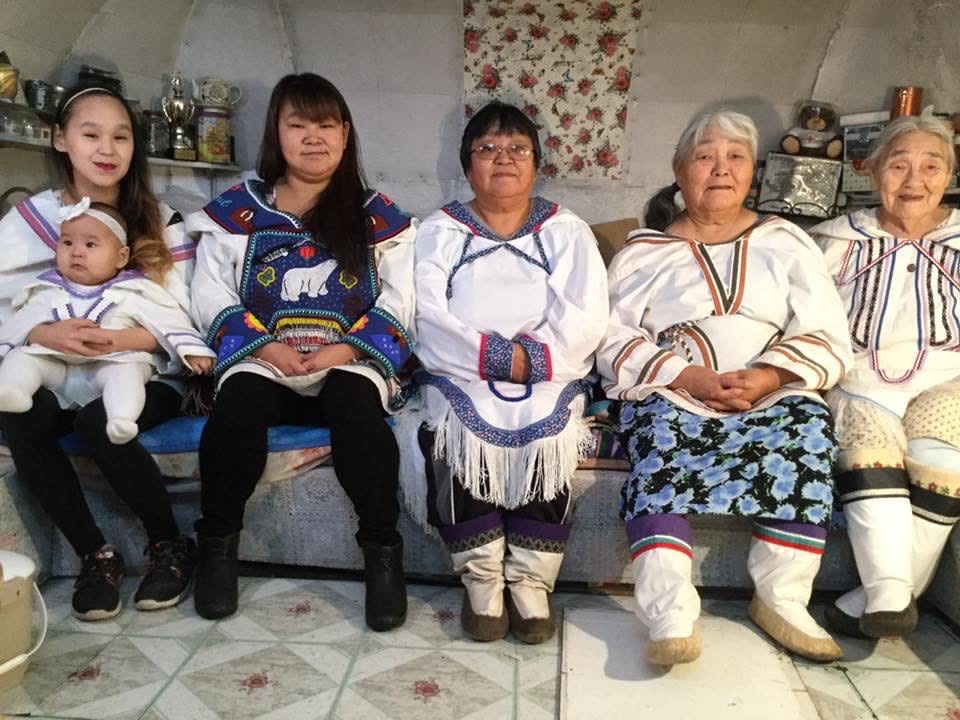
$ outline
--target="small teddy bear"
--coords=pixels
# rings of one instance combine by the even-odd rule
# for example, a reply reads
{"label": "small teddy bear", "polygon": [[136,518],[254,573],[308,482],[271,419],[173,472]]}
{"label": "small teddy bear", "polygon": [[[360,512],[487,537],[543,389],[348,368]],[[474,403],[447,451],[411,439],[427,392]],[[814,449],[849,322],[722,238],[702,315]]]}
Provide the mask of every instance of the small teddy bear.
{"label": "small teddy bear", "polygon": [[781,141],[781,149],[788,154],[836,159],[841,156],[843,149],[843,137],[836,132],[837,112],[830,103],[809,100],[801,103],[797,116],[797,126],[790,129]]}

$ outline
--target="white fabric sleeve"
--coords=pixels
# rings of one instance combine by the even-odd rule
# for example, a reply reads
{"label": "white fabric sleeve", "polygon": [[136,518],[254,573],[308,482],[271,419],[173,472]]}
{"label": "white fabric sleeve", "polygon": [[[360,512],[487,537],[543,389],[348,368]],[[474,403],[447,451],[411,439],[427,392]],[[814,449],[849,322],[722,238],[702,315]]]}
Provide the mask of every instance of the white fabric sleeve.
{"label": "white fabric sleeve", "polygon": [[[595,239],[588,225],[578,219],[570,229],[569,224],[557,225],[563,234],[552,243],[550,238],[541,236],[545,244],[555,244],[562,247],[562,251],[553,256],[554,263],[547,281],[553,300],[542,323],[526,335],[543,346],[539,348],[518,339],[530,356],[532,369],[531,381],[550,380],[566,382],[582,378],[592,369],[593,356],[605,334],[609,312],[606,270]],[[537,366],[545,361],[547,368],[541,369]]]}
{"label": "white fabric sleeve", "polygon": [[648,305],[656,300],[653,296],[656,258],[642,244],[623,249],[611,263],[609,275],[610,314],[606,334],[597,353],[597,364],[605,394],[612,399],[636,400],[646,396],[653,389],[668,386],[690,363],[671,351],[657,346],[649,329],[644,326],[644,318]]}
{"label": "white fabric sleeve", "polygon": [[14,347],[25,345],[30,332],[39,324],[55,322],[51,302],[57,295],[51,289],[41,286],[26,290],[25,298],[22,293],[15,300],[17,308],[13,313],[0,327],[0,357],[2,357]]}
{"label": "white fabric sleeve", "polygon": [[237,286],[238,268],[243,259],[242,254],[246,247],[247,237],[228,235],[221,233],[205,232],[197,246],[196,263],[190,287],[191,309],[192,319],[202,334],[206,334],[219,314],[227,308],[242,306]]}
{"label": "white fabric sleeve", "polygon": [[201,356],[215,358],[215,354],[207,345],[187,314],[172,295],[160,286],[146,279],[143,293],[138,293],[130,304],[129,315],[138,324],[152,334],[170,359],[170,364],[159,369],[162,374],[170,374],[179,371],[187,356]]}
{"label": "white fabric sleeve", "polygon": [[797,239],[789,250],[785,246],[784,254],[789,253],[791,263],[788,274],[788,304],[791,314],[783,330],[782,338],[756,359],[751,365],[768,365],[791,371],[802,379],[787,386],[810,390],[825,390],[835,385],[853,362],[846,311],[828,268],[823,254],[808,238],[793,236]]}
{"label": "white fabric sleeve", "polygon": [[473,381],[480,379],[479,368],[483,335],[478,331],[466,325],[450,312],[446,295],[447,283],[453,260],[443,254],[443,246],[452,246],[443,227],[429,223],[421,226],[417,235],[415,257],[415,281],[416,301],[415,330],[417,339],[416,354],[425,369],[432,373]]}
{"label": "white fabric sleeve", "polygon": [[161,205],[164,222],[169,223],[173,218],[178,220],[171,224],[167,224],[163,231],[163,240],[171,253],[173,261],[173,266],[164,279],[164,287],[176,300],[185,311],[189,312],[191,307],[189,290],[195,266],[195,258],[197,249],[195,240],[186,230],[184,221],[168,207]]}

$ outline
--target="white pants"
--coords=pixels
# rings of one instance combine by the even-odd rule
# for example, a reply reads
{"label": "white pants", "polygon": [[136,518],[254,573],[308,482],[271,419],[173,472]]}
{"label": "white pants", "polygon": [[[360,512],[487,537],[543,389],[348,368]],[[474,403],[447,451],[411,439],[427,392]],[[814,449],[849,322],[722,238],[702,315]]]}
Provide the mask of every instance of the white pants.
{"label": "white pants", "polygon": [[145,385],[154,373],[154,367],[150,363],[97,361],[76,365],[68,363],[57,357],[31,354],[20,348],[13,348],[0,365],[0,410],[11,412],[24,412],[31,407],[34,394],[43,386],[56,392],[64,387],[72,373],[84,373],[102,396],[109,425],[117,421],[135,424],[143,410],[145,402]]}

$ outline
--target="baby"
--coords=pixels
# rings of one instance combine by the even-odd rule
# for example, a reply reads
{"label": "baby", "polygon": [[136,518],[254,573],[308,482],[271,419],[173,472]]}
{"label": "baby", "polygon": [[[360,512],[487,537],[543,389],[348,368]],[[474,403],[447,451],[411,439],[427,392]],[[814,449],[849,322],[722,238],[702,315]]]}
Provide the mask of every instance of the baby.
{"label": "baby", "polygon": [[[102,395],[107,418],[106,432],[112,443],[124,444],[138,435],[137,420],[145,404],[145,383],[157,374],[168,374],[181,370],[181,361],[197,374],[210,373],[215,357],[171,294],[137,270],[124,270],[130,258],[125,222],[116,208],[84,198],[77,204],[60,210],[61,232],[56,249],[56,270],[48,270],[26,285],[13,301],[14,314],[0,329],[0,411],[22,413],[32,408],[34,394],[43,386],[55,392],[65,406],[83,406]],[[162,353],[122,351],[87,357],[27,343],[30,333],[38,325],[72,318],[87,318],[101,328],[114,330],[142,327],[152,334],[170,359]]]}

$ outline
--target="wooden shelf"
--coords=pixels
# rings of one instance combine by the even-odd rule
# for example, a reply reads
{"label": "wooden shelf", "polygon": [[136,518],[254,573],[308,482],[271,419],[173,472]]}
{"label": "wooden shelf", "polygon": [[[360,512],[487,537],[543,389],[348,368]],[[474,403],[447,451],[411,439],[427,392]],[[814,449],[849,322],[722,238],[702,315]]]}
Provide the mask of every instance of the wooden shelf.
{"label": "wooden shelf", "polygon": [[0,133],[0,147],[9,147],[32,151],[47,152],[51,152],[50,139],[33,138],[29,138],[19,135]]}
{"label": "wooden shelf", "polygon": [[[242,169],[239,165],[188,161],[179,161],[166,158],[147,157],[149,165],[204,171],[231,173],[240,173]],[[52,152],[49,139],[36,139],[15,135],[0,133],[0,147],[7,147],[39,152]]]}
{"label": "wooden shelf", "polygon": [[156,157],[148,157],[148,162],[152,165],[199,170],[208,170],[222,172],[231,172],[238,173],[242,170],[240,166],[229,164],[212,163],[193,161],[182,161]]}

